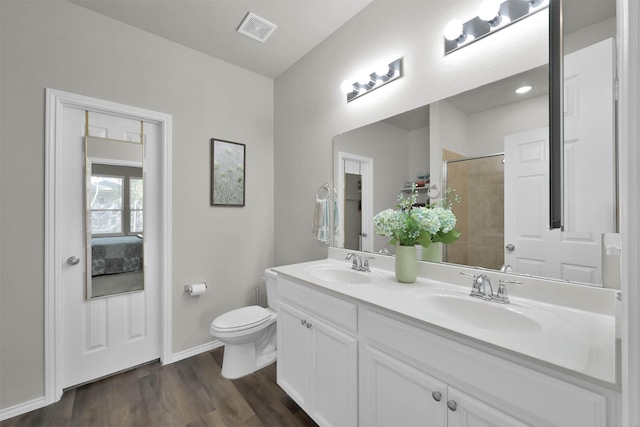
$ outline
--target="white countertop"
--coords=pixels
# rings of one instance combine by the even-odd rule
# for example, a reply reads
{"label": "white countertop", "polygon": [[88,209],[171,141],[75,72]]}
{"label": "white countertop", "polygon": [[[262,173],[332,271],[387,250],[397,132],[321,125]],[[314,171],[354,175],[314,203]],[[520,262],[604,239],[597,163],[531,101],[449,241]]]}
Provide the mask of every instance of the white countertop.
{"label": "white countertop", "polygon": [[[470,297],[472,278],[459,275],[460,270],[478,274],[478,270],[442,264],[419,263],[419,277],[414,284],[399,283],[395,277],[392,257],[376,256],[375,265],[369,273],[360,273],[371,279],[369,284],[343,284],[319,279],[313,270],[324,269],[351,271],[351,262],[342,259],[348,251],[332,249],[328,259],[276,267],[272,270],[297,280],[416,320],[449,331],[533,358],[611,384],[616,384],[616,291],[562,283],[546,282],[539,279],[516,277],[524,284],[508,287],[511,303],[503,305]],[[470,314],[455,308],[458,302],[478,314],[487,309],[508,310],[507,323],[477,322],[464,320]],[[482,271],[494,281],[494,291],[497,290],[499,272]],[[453,308],[444,307],[444,303],[455,303]]]}

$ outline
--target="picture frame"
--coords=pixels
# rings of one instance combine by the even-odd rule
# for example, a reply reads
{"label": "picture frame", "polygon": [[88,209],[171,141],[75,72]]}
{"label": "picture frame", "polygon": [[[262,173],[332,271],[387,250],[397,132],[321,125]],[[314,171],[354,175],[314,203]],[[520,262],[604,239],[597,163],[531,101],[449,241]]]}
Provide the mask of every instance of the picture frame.
{"label": "picture frame", "polygon": [[244,144],[212,138],[210,152],[211,156],[210,165],[210,206],[245,207],[245,170],[246,160],[245,156],[246,148]]}

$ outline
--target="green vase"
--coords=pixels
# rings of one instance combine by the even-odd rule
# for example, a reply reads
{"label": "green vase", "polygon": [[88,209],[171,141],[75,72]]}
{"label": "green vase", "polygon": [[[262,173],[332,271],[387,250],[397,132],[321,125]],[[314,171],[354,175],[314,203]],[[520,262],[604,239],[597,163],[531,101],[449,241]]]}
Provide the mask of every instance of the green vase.
{"label": "green vase", "polygon": [[436,262],[442,262],[442,242],[432,242],[428,248],[422,247],[422,254],[421,259],[425,261]]}
{"label": "green vase", "polygon": [[399,246],[396,247],[395,272],[396,278],[399,282],[408,283],[415,283],[417,276],[417,263],[416,250],[415,246]]}

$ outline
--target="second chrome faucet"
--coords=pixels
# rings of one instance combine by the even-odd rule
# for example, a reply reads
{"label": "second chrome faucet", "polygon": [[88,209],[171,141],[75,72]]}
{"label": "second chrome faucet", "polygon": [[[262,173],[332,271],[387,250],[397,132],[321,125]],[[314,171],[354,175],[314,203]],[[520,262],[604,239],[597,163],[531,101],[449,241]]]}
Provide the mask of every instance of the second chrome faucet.
{"label": "second chrome faucet", "polygon": [[496,293],[494,294],[490,279],[486,274],[480,274],[476,275],[464,272],[460,272],[460,274],[473,277],[474,279],[470,296],[493,302],[504,304],[510,303],[506,287],[506,283],[515,284],[520,284],[523,282],[512,280],[499,279],[499,286]]}
{"label": "second chrome faucet", "polygon": [[375,258],[373,257],[364,256],[362,257],[355,253],[348,253],[345,259],[349,260],[353,260],[352,263],[352,269],[359,271],[368,272],[370,271],[369,260],[375,260]]}

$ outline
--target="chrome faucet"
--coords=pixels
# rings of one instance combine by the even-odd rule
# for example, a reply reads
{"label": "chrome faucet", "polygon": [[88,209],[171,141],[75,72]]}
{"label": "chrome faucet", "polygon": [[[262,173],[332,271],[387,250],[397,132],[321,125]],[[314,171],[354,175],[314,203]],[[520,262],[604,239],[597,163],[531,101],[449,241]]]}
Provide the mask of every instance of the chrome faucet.
{"label": "chrome faucet", "polygon": [[360,271],[362,268],[362,261],[359,255],[358,255],[354,253],[348,253],[345,259],[349,260],[353,259],[352,264],[352,269]]}
{"label": "chrome faucet", "polygon": [[487,300],[491,300],[493,297],[493,291],[492,287],[491,282],[488,276],[484,274],[479,275],[475,276],[470,295],[473,297],[481,298]]}
{"label": "chrome faucet", "polygon": [[494,295],[490,279],[487,275],[483,274],[476,275],[464,272],[459,274],[470,276],[474,278],[471,291],[470,296],[483,299],[489,301],[504,304],[510,303],[505,283],[517,284],[521,284],[523,282],[500,279],[500,283],[497,291]]}
{"label": "chrome faucet", "polygon": [[375,257],[364,257],[364,261],[358,254],[354,253],[348,253],[345,259],[350,260],[352,259],[352,269],[359,271],[368,272],[370,271],[369,260],[375,260]]}

